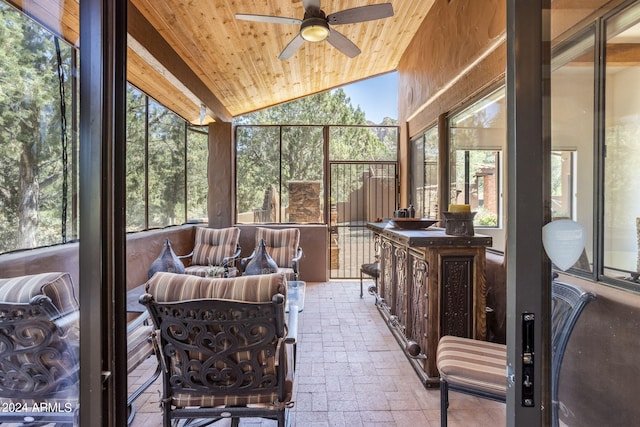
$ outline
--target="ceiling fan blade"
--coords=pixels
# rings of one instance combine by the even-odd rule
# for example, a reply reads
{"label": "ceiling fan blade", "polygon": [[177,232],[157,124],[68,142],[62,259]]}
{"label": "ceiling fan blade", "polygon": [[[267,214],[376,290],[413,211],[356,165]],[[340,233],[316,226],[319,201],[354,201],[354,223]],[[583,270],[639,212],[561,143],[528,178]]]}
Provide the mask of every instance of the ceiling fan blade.
{"label": "ceiling fan blade", "polygon": [[392,3],[384,3],[380,4],[364,6],[348,9],[328,15],[327,19],[330,24],[335,25],[363,22],[390,17],[394,15]]}
{"label": "ceiling fan blade", "polygon": [[306,12],[310,9],[315,10],[320,10],[320,0],[302,0],[303,6]]}
{"label": "ceiling fan blade", "polygon": [[337,49],[349,57],[353,58],[361,53],[361,49],[345,36],[336,30],[330,29],[330,33],[327,39],[327,41]]}
{"label": "ceiling fan blade", "polygon": [[279,56],[279,60],[285,60],[289,58],[303,45],[305,41],[300,34],[297,34],[282,51]]}
{"label": "ceiling fan blade", "polygon": [[235,18],[240,20],[244,20],[257,22],[261,22],[283,24],[301,24],[301,20],[296,18],[292,18],[284,17],[263,15],[245,14],[236,14]]}

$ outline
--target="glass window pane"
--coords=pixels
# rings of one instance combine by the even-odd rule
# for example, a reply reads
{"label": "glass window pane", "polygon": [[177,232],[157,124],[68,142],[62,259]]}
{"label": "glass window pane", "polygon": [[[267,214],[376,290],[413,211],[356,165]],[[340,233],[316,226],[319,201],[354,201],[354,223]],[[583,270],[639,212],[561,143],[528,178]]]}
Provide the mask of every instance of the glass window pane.
{"label": "glass window pane", "polygon": [[356,160],[363,161],[395,161],[397,158],[397,146],[398,136],[397,127],[369,127],[347,126],[331,126],[330,131],[329,142],[330,160],[335,161],[352,161]]}
{"label": "glass window pane", "polygon": [[506,102],[504,88],[501,88],[451,118],[449,122],[450,128],[450,178],[449,201],[454,204],[470,204],[472,211],[477,211],[474,222],[476,226],[491,227],[501,226],[502,199],[501,176],[501,157],[506,141]]}
{"label": "glass window pane", "polygon": [[411,142],[411,178],[412,182],[411,189],[411,202],[416,210],[416,217],[438,218],[438,131],[437,127],[432,127],[422,135]]}
{"label": "glass window pane", "polygon": [[323,166],[324,162],[323,147],[323,126],[284,126],[282,130],[282,165],[281,169],[282,195],[280,199],[284,216],[282,222],[307,223],[323,222],[323,202],[324,197],[323,178]]}
{"label": "glass window pane", "polygon": [[131,85],[127,85],[127,120],[126,127],[127,149],[126,171],[127,177],[126,206],[127,212],[126,217],[127,231],[139,231],[147,228],[146,219],[146,166],[146,130],[147,110],[146,106],[147,98],[145,94]]}
{"label": "glass window pane", "polygon": [[197,220],[207,221],[208,216],[207,209],[208,175],[207,168],[208,156],[208,127],[189,127],[187,134],[187,216],[188,221]]}
{"label": "glass window pane", "polygon": [[[66,42],[55,39],[53,35],[5,3],[0,3],[0,53],[0,175],[0,252],[57,244],[77,238],[76,212],[73,195],[77,192],[76,166],[72,160],[77,157],[75,134],[72,129],[72,57],[75,53]],[[59,48],[59,64],[56,43]]]}
{"label": "glass window pane", "polygon": [[180,224],[185,223],[185,122],[171,111],[151,100],[149,107],[148,179],[149,228]]}
{"label": "glass window pane", "polygon": [[[76,99],[77,53],[70,44],[60,39],[15,8],[0,0],[0,287],[5,291],[0,302],[0,356],[0,402],[3,416],[0,420],[4,424],[9,414],[17,420],[33,418],[39,424],[56,423],[73,424],[74,414],[78,410],[79,374],[79,256],[77,237],[79,226],[77,201],[79,156],[76,125],[80,116]],[[49,25],[62,27],[51,14],[47,20]]]}
{"label": "glass window pane", "polygon": [[640,271],[640,258],[638,250],[638,236],[640,232],[640,199],[634,196],[640,186],[640,143],[638,139],[640,132],[640,103],[629,89],[637,87],[640,76],[640,63],[627,54],[640,43],[640,5],[636,5],[607,22],[606,62],[605,131],[604,135],[606,151],[604,166],[604,213],[603,236],[604,274],[622,279],[637,276]]}
{"label": "glass window pane", "polygon": [[592,28],[585,34],[581,35],[553,53],[551,81],[551,137],[552,144],[551,167],[551,207],[552,219],[570,218],[579,222],[588,229],[584,254],[573,267],[588,272],[592,271],[593,253],[593,219],[595,204],[593,193],[594,185],[594,81],[595,77],[594,50],[595,36]]}
{"label": "glass window pane", "polygon": [[280,128],[276,126],[238,126],[236,137],[236,154],[237,158],[236,179],[237,223],[279,222],[281,217],[279,210],[280,202]]}

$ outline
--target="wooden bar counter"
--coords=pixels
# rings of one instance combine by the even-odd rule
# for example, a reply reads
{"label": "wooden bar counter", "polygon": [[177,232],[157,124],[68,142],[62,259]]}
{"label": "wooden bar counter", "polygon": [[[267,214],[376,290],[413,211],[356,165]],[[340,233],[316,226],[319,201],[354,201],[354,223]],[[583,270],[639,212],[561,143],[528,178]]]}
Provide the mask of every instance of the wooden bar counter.
{"label": "wooden bar counter", "polygon": [[485,339],[486,333],[486,314],[485,249],[493,243],[491,237],[477,234],[473,236],[455,236],[446,234],[444,229],[435,227],[419,230],[407,230],[396,228],[389,222],[366,224],[374,233],[380,257],[381,273],[377,288],[369,289],[376,297],[376,305],[397,340],[401,344],[419,376],[427,387],[437,387],[439,383],[438,373],[435,363],[438,340],[443,334]]}

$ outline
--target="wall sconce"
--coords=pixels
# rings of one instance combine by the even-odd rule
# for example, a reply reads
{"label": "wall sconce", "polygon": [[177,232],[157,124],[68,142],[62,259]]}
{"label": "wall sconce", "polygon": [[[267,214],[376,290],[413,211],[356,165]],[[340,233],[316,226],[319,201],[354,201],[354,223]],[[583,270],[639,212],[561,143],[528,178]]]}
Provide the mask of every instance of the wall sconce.
{"label": "wall sconce", "polygon": [[551,261],[560,269],[565,271],[575,264],[580,257],[584,249],[586,241],[586,231],[583,225],[573,220],[566,219],[552,221],[546,224],[542,229],[542,235],[543,245],[546,252]]}

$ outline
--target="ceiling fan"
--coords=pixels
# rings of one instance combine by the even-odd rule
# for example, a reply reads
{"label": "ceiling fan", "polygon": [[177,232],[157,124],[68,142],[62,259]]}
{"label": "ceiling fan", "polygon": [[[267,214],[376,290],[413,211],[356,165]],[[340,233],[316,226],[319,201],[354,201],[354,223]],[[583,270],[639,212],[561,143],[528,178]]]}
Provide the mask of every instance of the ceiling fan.
{"label": "ceiling fan", "polygon": [[340,51],[351,58],[356,56],[362,52],[354,43],[341,33],[333,29],[330,25],[337,25],[363,22],[390,17],[394,15],[392,4],[388,3],[356,7],[344,10],[328,15],[320,8],[320,0],[302,0],[305,11],[303,19],[264,15],[244,14],[235,14],[236,19],[281,24],[300,24],[300,31],[288,44],[279,55],[279,59],[285,60],[291,57],[306,41],[319,42],[326,40]]}

